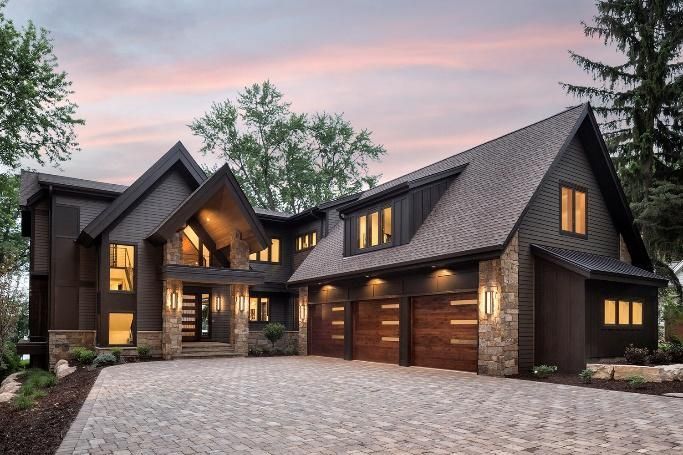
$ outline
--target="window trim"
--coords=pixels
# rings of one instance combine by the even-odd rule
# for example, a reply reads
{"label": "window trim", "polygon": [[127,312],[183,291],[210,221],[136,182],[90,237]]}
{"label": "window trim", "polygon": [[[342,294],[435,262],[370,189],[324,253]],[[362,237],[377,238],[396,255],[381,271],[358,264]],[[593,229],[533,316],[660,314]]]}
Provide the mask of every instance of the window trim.
{"label": "window trim", "polygon": [[[394,246],[394,229],[396,222],[392,203],[383,203],[385,204],[376,205],[355,213],[352,219],[353,223],[352,229],[354,241],[351,250],[353,254],[359,254],[371,251],[374,251]],[[382,243],[384,219],[383,212],[386,208],[391,210],[391,224],[392,222],[391,238],[387,243]],[[379,243],[376,245],[371,245],[371,238],[372,232],[370,218],[370,214],[378,212],[378,237]],[[362,248],[359,246],[360,242],[360,218],[366,215],[366,246]]]}
{"label": "window trim", "polygon": [[[313,229],[313,230],[302,233],[296,234],[294,241],[294,249],[295,253],[299,253],[313,249],[317,244],[320,239],[317,230]],[[315,234],[316,239],[316,243],[314,246],[312,243],[313,234]],[[305,237],[307,240],[307,247],[303,248],[303,241]],[[299,239],[303,240],[302,241],[302,248],[299,248]]]}
{"label": "window trim", "polygon": [[[276,265],[282,263],[282,241],[281,237],[277,236],[271,236],[271,242],[267,248],[268,252],[268,259],[264,261],[259,259],[260,258],[260,254],[262,250],[254,253],[250,253],[249,258],[249,263],[271,264]],[[279,260],[276,262],[272,261],[272,250],[273,240],[278,239],[278,256]],[[256,259],[251,259],[252,254],[256,254]]]}
{"label": "window trim", "polygon": [[[601,299],[601,325],[603,329],[610,330],[640,330],[644,328],[646,324],[646,314],[645,310],[646,304],[645,299],[641,297],[620,297],[622,298],[608,296]],[[615,301],[615,324],[605,324],[605,301]],[[619,324],[619,301],[624,302],[628,302],[629,306],[629,324]],[[633,302],[637,302],[641,304],[642,308],[641,318],[642,322],[641,324],[633,324]]]}
{"label": "window trim", "polygon": [[[559,183],[558,199],[559,205],[559,217],[558,221],[559,233],[562,235],[584,239],[588,239],[588,226],[589,222],[588,213],[589,198],[587,189],[583,186],[572,183],[566,181],[560,180]],[[571,202],[572,206],[572,230],[570,231],[564,230],[562,226],[562,188],[569,188],[572,192]],[[585,211],[584,215],[585,233],[581,234],[576,232],[576,221],[575,210],[576,190],[585,194]]]}
{"label": "window trim", "polygon": [[[265,323],[270,322],[271,318],[271,314],[270,297],[261,295],[254,295],[249,297],[249,307],[247,312],[248,322],[251,323]],[[257,300],[256,315],[256,319],[254,320],[250,319],[251,303],[252,298]],[[261,309],[262,299],[265,299],[267,304],[267,313],[268,319],[264,320],[260,317],[262,316]]]}
{"label": "window trim", "polygon": [[[134,295],[137,291],[137,282],[138,274],[137,269],[138,259],[137,255],[138,251],[136,244],[124,242],[114,241],[110,240],[108,244],[107,259],[107,279],[108,283],[107,287],[107,291],[112,294],[119,294]],[[133,289],[129,291],[123,290],[111,290],[111,246],[113,245],[129,246],[133,248],[133,258],[134,262],[133,269]]]}

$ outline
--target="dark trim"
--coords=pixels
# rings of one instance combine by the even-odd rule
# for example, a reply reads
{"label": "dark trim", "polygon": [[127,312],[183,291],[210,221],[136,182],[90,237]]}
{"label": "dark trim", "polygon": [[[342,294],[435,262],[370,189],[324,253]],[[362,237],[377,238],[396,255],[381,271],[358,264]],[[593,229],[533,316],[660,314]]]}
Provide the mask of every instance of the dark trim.
{"label": "dark trim", "polygon": [[346,301],[344,305],[344,360],[353,360],[353,342],[354,308],[354,303],[350,301]]}
{"label": "dark trim", "polygon": [[[560,179],[558,183],[559,222],[558,229],[559,234],[572,237],[584,239],[588,239],[588,203],[589,205],[588,191],[585,187]],[[572,208],[572,231],[567,231],[562,228],[562,191],[564,187],[572,191]],[[583,193],[585,197],[584,206],[584,225],[585,233],[581,234],[576,232],[576,209],[576,191]]]}
{"label": "dark trim", "polygon": [[[356,240],[350,248],[351,255],[362,254],[387,248],[393,247],[395,238],[394,234],[396,223],[395,215],[393,205],[389,200],[382,203],[364,208],[363,211],[355,212],[353,217],[343,222],[353,222],[351,229],[357,234],[350,237]],[[392,230],[390,242],[382,243],[383,224],[384,225],[383,213],[385,209],[391,209],[391,215]],[[370,215],[373,213],[378,213],[378,245],[370,245],[371,233]],[[360,241],[360,217],[366,217],[366,246],[362,248],[356,243]]]}
{"label": "dark trim", "polygon": [[206,176],[181,142],[177,142],[164,156],[153,165],[102,212],[83,229],[79,237],[78,241],[88,246],[125,212],[128,208],[142,197],[160,179],[177,163],[181,164],[188,173],[191,179],[196,185],[200,185],[206,180]]}
{"label": "dark trim", "polygon": [[399,309],[399,338],[400,342],[399,351],[399,366],[410,366],[412,362],[411,356],[412,352],[412,335],[411,331],[412,327],[412,299],[407,296],[403,296],[400,298]]}
{"label": "dark trim", "polygon": [[167,264],[162,267],[162,280],[175,279],[191,283],[212,284],[218,285],[235,284],[245,284],[249,285],[262,284],[264,275],[263,272],[250,270],[233,269],[210,267],[198,267],[175,264]]}

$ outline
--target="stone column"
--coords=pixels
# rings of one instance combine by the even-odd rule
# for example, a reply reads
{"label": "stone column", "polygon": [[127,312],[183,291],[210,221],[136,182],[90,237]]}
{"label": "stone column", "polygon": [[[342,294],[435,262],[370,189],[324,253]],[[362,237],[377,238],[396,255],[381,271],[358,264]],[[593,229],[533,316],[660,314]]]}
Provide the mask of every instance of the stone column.
{"label": "stone column", "polygon": [[[162,287],[163,297],[162,320],[162,336],[161,342],[162,358],[166,360],[172,359],[182,352],[182,305],[183,283],[179,280],[164,280]],[[178,264],[181,262],[182,244],[180,233],[176,233],[164,246],[163,257],[164,264]]]}
{"label": "stone column", "polygon": [[[297,316],[299,319],[298,344],[298,355],[308,355],[307,333],[308,319],[308,287],[303,287],[299,289],[298,303],[297,308],[298,312]],[[303,319],[302,316],[306,316]]]}
{"label": "stone column", "polygon": [[[518,299],[518,239],[516,233],[507,247],[499,258],[479,262],[479,349],[478,370],[480,374],[499,376],[518,374],[518,316],[519,312]],[[494,291],[494,305],[493,314],[487,316],[484,305],[486,291]]]}
{"label": "stone column", "polygon": [[[233,284],[231,293],[233,297],[232,304],[234,309],[233,314],[232,330],[231,341],[237,354],[248,355],[248,349],[249,327],[248,320],[249,288],[247,284]],[[230,246],[230,268],[235,269],[249,270],[249,247],[246,241],[242,240],[240,231],[234,231],[232,235]],[[240,298],[244,297],[242,309],[240,307]]]}

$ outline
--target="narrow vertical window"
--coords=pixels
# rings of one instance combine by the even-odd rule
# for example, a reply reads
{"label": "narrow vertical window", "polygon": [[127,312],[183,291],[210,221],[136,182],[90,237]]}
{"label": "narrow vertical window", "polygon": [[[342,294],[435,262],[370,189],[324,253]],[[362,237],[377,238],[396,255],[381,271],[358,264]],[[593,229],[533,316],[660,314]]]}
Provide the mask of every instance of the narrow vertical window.
{"label": "narrow vertical window", "polygon": [[317,242],[317,235],[316,231],[312,231],[314,232],[311,232],[311,246],[316,246]]}
{"label": "narrow vertical window", "polygon": [[303,239],[303,244],[302,242],[303,248],[301,249],[308,249],[309,247],[309,238],[308,234],[307,234],[302,237]]}
{"label": "narrow vertical window", "polygon": [[268,321],[269,319],[269,299],[264,297],[263,296],[260,300],[260,313],[259,320],[262,321]]}
{"label": "narrow vertical window", "polygon": [[616,301],[612,300],[604,300],[604,325],[612,325],[616,324]]}
{"label": "narrow vertical window", "polygon": [[268,249],[266,246],[266,248],[260,251],[259,254],[258,260],[262,262],[268,262]]}
{"label": "narrow vertical window", "polygon": [[387,243],[391,242],[392,234],[392,211],[391,207],[385,207],[382,212],[382,243]]}
{"label": "narrow vertical window", "polygon": [[585,235],[587,231],[586,214],[587,209],[586,192],[569,187],[561,186],[561,231],[568,232],[581,235]]}
{"label": "narrow vertical window", "polygon": [[205,246],[207,245],[202,245],[202,249],[203,265],[205,267],[210,267],[210,254],[209,249]]}
{"label": "narrow vertical window", "polygon": [[563,231],[572,232],[573,230],[573,204],[572,189],[567,187],[561,187],[561,223]]}
{"label": "narrow vertical window", "polygon": [[379,244],[379,212],[372,212],[370,215],[370,246],[375,246]]}
{"label": "narrow vertical window", "polygon": [[361,249],[367,247],[367,219],[366,215],[359,216],[359,221],[358,240],[359,244],[358,245]]}
{"label": "narrow vertical window", "polygon": [[582,235],[586,234],[586,196],[585,192],[574,190],[574,232]]}
{"label": "narrow vertical window", "polygon": [[280,261],[280,239],[278,238],[272,238],[271,245],[271,262],[274,263],[279,263]]}
{"label": "narrow vertical window", "polygon": [[110,290],[115,291],[125,291],[129,292],[134,291],[135,250],[134,246],[130,245],[110,244],[109,253],[110,271]]}
{"label": "narrow vertical window", "polygon": [[620,299],[618,309],[618,321],[619,325],[629,325],[630,321],[630,301],[621,301]]}
{"label": "narrow vertical window", "polygon": [[638,302],[634,301],[632,304],[632,310],[631,325],[643,325],[643,306],[642,302]]}
{"label": "narrow vertical window", "polygon": [[252,297],[251,297],[249,301],[249,320],[252,321],[257,321],[258,319],[258,298]]}

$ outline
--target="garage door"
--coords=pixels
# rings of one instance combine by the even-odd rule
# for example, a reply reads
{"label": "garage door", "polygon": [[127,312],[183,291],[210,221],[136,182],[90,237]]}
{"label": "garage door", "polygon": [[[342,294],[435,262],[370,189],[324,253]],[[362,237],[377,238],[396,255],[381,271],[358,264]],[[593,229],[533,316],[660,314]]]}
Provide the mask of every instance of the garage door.
{"label": "garage door", "polygon": [[354,350],[353,359],[397,364],[399,360],[399,299],[372,301],[354,303],[354,316],[353,345]]}
{"label": "garage door", "polygon": [[413,298],[412,313],[412,364],[418,366],[450,369],[477,372],[478,315],[477,294],[452,296],[426,296]]}
{"label": "garage door", "polygon": [[344,354],[344,304],[317,304],[309,306],[310,340],[310,353],[313,355],[336,357],[342,358]]}

